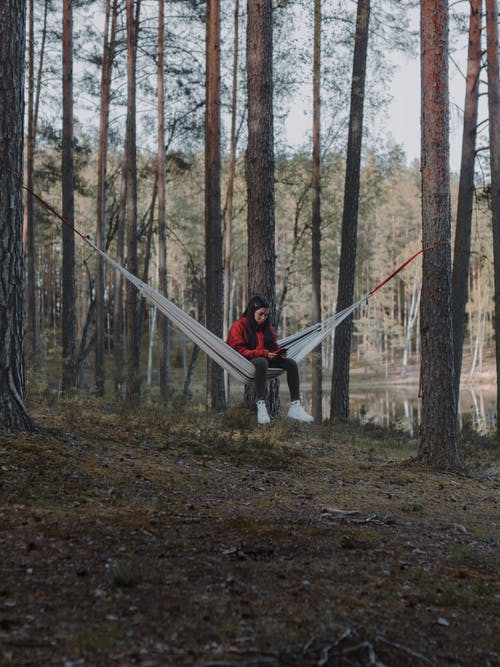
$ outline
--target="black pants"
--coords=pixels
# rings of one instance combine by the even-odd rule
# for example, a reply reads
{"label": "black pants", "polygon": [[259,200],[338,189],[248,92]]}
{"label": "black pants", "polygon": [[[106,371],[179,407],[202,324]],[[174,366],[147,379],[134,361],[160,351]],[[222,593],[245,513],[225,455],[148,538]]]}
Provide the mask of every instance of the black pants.
{"label": "black pants", "polygon": [[255,367],[255,376],[256,400],[264,400],[267,378],[267,371],[269,367],[276,368],[283,368],[287,374],[287,381],[290,392],[291,401],[299,400],[300,396],[300,387],[299,374],[297,364],[294,360],[285,358],[279,358],[269,361],[263,357],[259,357],[251,360]]}

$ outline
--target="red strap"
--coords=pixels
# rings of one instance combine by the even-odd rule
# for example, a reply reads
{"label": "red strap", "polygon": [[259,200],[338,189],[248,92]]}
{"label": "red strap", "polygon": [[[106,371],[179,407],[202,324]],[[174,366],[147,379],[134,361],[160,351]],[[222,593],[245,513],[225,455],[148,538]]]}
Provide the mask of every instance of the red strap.
{"label": "red strap", "polygon": [[41,197],[28,187],[24,185],[22,187],[26,190],[32,195],[44,206],[57,217],[75,233],[83,239],[90,238],[89,235],[84,235],[78,230],[47,202]]}
{"label": "red strap", "polygon": [[421,249],[411,257],[402,264],[392,273],[378,285],[368,293],[372,295],[376,292],[394,277],[403,269],[417,257],[424,252],[428,250],[433,249],[440,246],[448,245],[447,241],[431,245]]}

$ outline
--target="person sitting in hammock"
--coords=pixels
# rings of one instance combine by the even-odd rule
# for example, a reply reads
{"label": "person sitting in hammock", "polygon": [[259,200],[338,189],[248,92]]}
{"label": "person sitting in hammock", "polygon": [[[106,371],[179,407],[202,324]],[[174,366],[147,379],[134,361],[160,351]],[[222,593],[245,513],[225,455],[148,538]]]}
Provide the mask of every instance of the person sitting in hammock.
{"label": "person sitting in hammock", "polygon": [[250,360],[255,367],[255,380],[258,424],[268,424],[270,420],[265,401],[265,393],[268,367],[280,368],[287,372],[287,381],[290,392],[291,403],[288,413],[288,417],[302,422],[313,422],[313,417],[304,410],[300,403],[300,382],[297,364],[294,360],[286,358],[286,348],[278,349],[277,338],[273,325],[269,322],[269,306],[266,300],[259,296],[252,296],[245,310],[240,318],[232,324],[227,337],[227,343],[246,358]]}

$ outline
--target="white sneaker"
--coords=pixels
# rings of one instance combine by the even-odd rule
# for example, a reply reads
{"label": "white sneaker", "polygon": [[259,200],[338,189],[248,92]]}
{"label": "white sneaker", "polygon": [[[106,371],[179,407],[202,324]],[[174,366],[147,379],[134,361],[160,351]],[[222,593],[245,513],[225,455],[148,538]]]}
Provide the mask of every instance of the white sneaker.
{"label": "white sneaker", "polygon": [[270,423],[270,418],[267,410],[265,401],[260,399],[257,403],[257,416],[259,424],[266,424]]}
{"label": "white sneaker", "polygon": [[307,422],[309,423],[315,421],[312,415],[308,414],[300,404],[299,400],[292,402],[288,411],[288,417],[295,420],[303,422]]}

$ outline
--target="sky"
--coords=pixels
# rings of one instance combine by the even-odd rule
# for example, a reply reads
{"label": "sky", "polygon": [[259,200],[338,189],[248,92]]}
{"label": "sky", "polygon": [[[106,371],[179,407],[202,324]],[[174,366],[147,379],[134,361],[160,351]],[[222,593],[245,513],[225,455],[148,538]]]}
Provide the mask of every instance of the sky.
{"label": "sky", "polygon": [[[399,53],[395,58],[396,68],[389,86],[392,99],[385,111],[385,117],[381,118],[386,140],[392,140],[403,147],[408,165],[420,158],[420,67],[419,56],[408,57]],[[461,154],[462,130],[462,115],[465,87],[464,77],[453,62],[451,62],[449,76],[450,110],[450,168],[454,173],[459,171]],[[292,145],[301,145],[311,130],[311,117],[309,113],[304,114],[302,105],[298,104],[291,110],[287,123],[287,138]],[[310,99],[306,107],[310,108]],[[310,98],[310,90],[306,94]]]}
{"label": "sky", "polygon": [[[388,108],[388,126],[391,134],[395,141],[403,146],[409,163],[420,157],[420,67],[419,58],[415,57],[410,60],[403,56],[398,59],[397,66],[391,85],[391,93],[393,98]],[[462,119],[460,111],[463,107],[465,90],[465,80],[455,65],[451,62],[449,80],[450,106],[450,169],[455,172],[459,172],[461,153],[462,132],[461,123]]]}
{"label": "sky", "polygon": [[[387,56],[396,67],[388,86],[392,100],[385,109],[385,117],[381,115],[378,125],[384,127],[387,143],[391,140],[402,146],[405,152],[408,165],[420,158],[420,55],[417,47],[417,53],[411,56],[400,53],[388,53]],[[450,31],[450,46],[451,54],[449,70],[450,122],[450,170],[458,173],[460,167],[462,136],[462,111],[464,102],[465,86],[464,74],[466,65],[466,53],[467,37],[457,33],[456,27],[452,25]],[[311,130],[311,115],[304,115],[300,104],[291,110],[287,125],[287,137],[292,145],[301,145]],[[411,12],[411,27],[413,31],[419,33],[419,11],[416,9]],[[466,6],[454,8],[454,12],[460,14],[468,11]],[[307,108],[311,107],[311,91],[309,87],[305,93],[308,99]]]}

